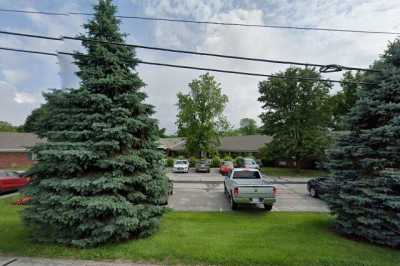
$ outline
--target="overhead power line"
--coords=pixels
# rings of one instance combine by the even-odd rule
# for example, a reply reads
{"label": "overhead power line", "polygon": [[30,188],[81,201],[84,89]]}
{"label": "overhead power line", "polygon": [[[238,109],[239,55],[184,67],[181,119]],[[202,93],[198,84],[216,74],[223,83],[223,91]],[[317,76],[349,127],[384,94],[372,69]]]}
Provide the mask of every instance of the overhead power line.
{"label": "overhead power line", "polygon": [[[156,21],[175,22],[180,23],[203,24],[207,24],[225,26],[230,26],[251,27],[262,28],[285,29],[291,30],[314,31],[341,32],[352,33],[370,34],[393,35],[400,35],[400,32],[386,31],[359,30],[353,29],[332,28],[324,27],[317,27],[295,26],[278,25],[264,24],[258,24],[236,23],[214,21],[202,20],[197,20],[174,18],[153,17],[145,16],[137,16],[117,15],[116,17],[124,19],[132,19],[150,21]],[[0,9],[0,12],[23,13],[46,15],[66,16],[71,15],[76,15],[93,16],[93,13],[77,12],[68,12],[64,13],[41,11],[18,10],[12,9]]]}
{"label": "overhead power line", "polygon": [[0,31],[0,34],[4,34],[11,35],[34,38],[47,39],[51,40],[62,41],[66,39],[92,42],[130,47],[168,52],[180,53],[222,58],[251,61],[268,63],[272,63],[292,65],[299,65],[309,67],[319,67],[320,72],[323,73],[335,72],[345,70],[354,70],[361,71],[380,72],[376,70],[364,68],[345,66],[340,65],[336,64],[330,64],[326,65],[313,63],[290,61],[278,60],[261,58],[247,57],[229,55],[212,53],[204,52],[199,52],[186,50],[166,48],[140,45],[123,43],[106,41],[90,39],[78,37],[65,36],[59,37],[53,37],[42,35],[27,34],[15,32],[7,31]]}
{"label": "overhead power line", "polygon": [[[212,68],[199,67],[183,65],[172,64],[137,60],[138,64],[142,64],[160,66],[185,69],[189,69],[205,71],[233,74],[251,76],[256,76],[263,77],[284,79],[293,80],[316,81],[328,82],[339,83],[357,84],[364,85],[376,85],[375,83],[361,82],[351,82],[336,80],[325,79],[321,79],[306,77],[289,77],[258,73],[237,71],[220,69]],[[76,54],[65,52],[52,53],[39,51],[20,49],[4,47],[0,47],[0,50],[4,50],[25,53],[37,54],[51,56],[56,56],[59,54],[74,56]]]}

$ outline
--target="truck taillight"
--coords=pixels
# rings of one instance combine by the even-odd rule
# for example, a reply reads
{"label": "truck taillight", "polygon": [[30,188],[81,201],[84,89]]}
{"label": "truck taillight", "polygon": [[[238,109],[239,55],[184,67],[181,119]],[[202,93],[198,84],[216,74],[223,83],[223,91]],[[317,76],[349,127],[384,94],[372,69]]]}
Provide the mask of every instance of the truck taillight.
{"label": "truck taillight", "polygon": [[233,193],[235,197],[239,196],[240,192],[239,187],[235,187],[234,189],[234,193]]}
{"label": "truck taillight", "polygon": [[277,193],[276,187],[273,187],[273,195],[276,196],[276,191]]}

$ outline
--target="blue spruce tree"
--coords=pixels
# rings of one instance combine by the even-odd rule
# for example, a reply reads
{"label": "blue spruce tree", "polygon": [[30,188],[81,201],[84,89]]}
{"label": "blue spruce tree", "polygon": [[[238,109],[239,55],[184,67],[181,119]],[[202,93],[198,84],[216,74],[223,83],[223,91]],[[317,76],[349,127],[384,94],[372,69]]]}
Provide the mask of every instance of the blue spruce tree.
{"label": "blue spruce tree", "polygon": [[396,247],[400,246],[400,40],[395,40],[375,64],[371,67],[381,73],[366,73],[363,82],[376,83],[376,85],[364,85],[359,92],[359,99],[347,118],[350,129],[349,134],[344,135],[339,138],[334,148],[330,153],[330,166],[333,176],[330,193],[327,198],[328,203],[332,211],[336,216],[336,228],[342,233],[362,238],[377,243]]}
{"label": "blue spruce tree", "polygon": [[95,40],[118,42],[124,42],[124,34],[120,33],[119,22],[115,17],[116,7],[112,5],[111,0],[101,0],[95,7],[95,17],[84,26],[87,31],[83,44],[88,54],[77,53],[75,58],[80,70],[78,74],[81,79],[80,89],[59,90],[46,94],[48,115],[45,120],[50,130],[42,133],[42,137],[47,137],[48,143],[36,146],[33,150],[38,156],[38,162],[31,171],[32,183],[27,189],[27,194],[33,197],[31,205],[23,211],[23,219],[32,229],[32,237],[37,241],[59,243],[81,247],[95,246],[104,243],[149,235],[156,229],[163,211],[162,205],[165,200],[167,180],[160,163],[163,157],[157,149],[157,121],[150,117],[153,113],[153,107],[143,102],[147,96],[139,89],[145,85],[134,70],[137,64],[134,51],[128,47],[90,41]]}

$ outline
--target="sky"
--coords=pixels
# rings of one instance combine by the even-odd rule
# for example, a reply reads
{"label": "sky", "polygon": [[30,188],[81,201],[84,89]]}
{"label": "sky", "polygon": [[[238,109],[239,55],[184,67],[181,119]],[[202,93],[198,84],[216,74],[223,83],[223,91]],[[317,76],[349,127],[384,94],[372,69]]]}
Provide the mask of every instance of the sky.
{"label": "sky", "polygon": [[[397,37],[394,35],[382,35],[267,29],[244,27],[190,24],[122,19],[121,30],[129,34],[126,40],[128,43],[242,56],[306,62],[324,64],[337,64],[361,67],[367,67],[383,53],[388,43]],[[239,23],[341,28],[381,31],[393,31],[400,32],[400,4],[398,0],[265,0],[145,0],[115,0],[120,15],[162,17]],[[79,86],[79,81],[73,77],[74,67],[70,58],[24,54],[0,50],[0,121],[6,121],[16,125],[22,125],[32,110],[44,103],[42,93],[54,89]],[[145,65],[139,65],[136,70],[147,85],[142,89],[149,95],[147,101],[155,107],[156,112],[154,116],[158,119],[161,127],[165,127],[170,134],[176,132],[177,92],[189,92],[188,83],[204,73],[196,70],[187,70]],[[229,100],[225,110],[225,114],[233,126],[238,126],[241,118],[253,118],[260,122],[258,117],[262,110],[259,101],[258,84],[263,78],[220,73],[213,73]],[[0,30],[55,36],[66,35],[74,35],[85,32],[82,26],[90,17],[77,15],[65,16],[48,16],[33,14],[0,13]],[[145,61],[149,61],[270,74],[282,71],[289,66],[254,62],[250,62],[136,49],[138,58]],[[92,12],[92,7],[97,1],[61,0],[0,0],[0,8],[39,11],[66,12]],[[1,35],[0,46],[50,52],[64,51],[69,52],[80,49],[80,42],[72,41],[61,42]],[[338,79],[342,77],[340,73],[324,74],[325,78]],[[341,87],[335,86],[331,93],[335,93]]]}

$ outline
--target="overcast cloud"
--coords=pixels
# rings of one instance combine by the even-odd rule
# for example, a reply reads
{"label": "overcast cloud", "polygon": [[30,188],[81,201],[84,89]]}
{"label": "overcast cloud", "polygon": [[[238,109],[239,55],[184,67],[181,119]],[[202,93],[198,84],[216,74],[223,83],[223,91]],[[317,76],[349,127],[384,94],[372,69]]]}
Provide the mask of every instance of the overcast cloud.
{"label": "overcast cloud", "polygon": [[[130,20],[123,20],[121,27],[123,31],[129,33],[128,42],[143,44],[245,56],[303,61],[327,64],[331,63],[367,67],[383,52],[388,42],[394,40],[395,36],[284,30],[172,23],[173,22],[149,22]],[[120,14],[208,20],[241,23],[332,27],[392,31],[400,31],[400,22],[398,18],[400,7],[398,0],[356,0],[348,1],[336,0],[328,1],[306,0],[301,1],[283,0],[262,1],[198,0],[179,1],[175,0],[122,0],[114,2],[120,7]],[[0,51],[0,120],[5,120],[16,125],[22,124],[29,113],[43,102],[41,93],[51,88],[61,88],[65,86],[77,86],[70,71],[75,68],[69,64],[69,59],[32,55],[24,55],[10,52]],[[175,131],[176,95],[178,91],[188,91],[187,84],[202,73],[198,71],[175,69],[141,65],[137,70],[147,85],[143,90],[148,94],[148,101],[155,106],[161,127],[166,127],[170,133]],[[240,119],[246,117],[257,118],[261,111],[257,86],[261,78],[214,73],[230,100],[225,112],[232,124],[237,126]],[[84,32],[81,26],[88,17],[75,16],[71,17],[55,17],[35,15],[1,14],[0,19],[1,29],[29,33],[47,34],[54,36]],[[169,54],[152,51],[136,50],[140,59],[151,61],[263,73],[268,74],[285,69],[286,66],[229,60],[186,55]],[[90,11],[93,1],[13,1],[0,0],[0,8],[58,11]],[[6,36],[2,35],[0,39],[0,46],[55,52],[79,49],[79,43],[73,42],[65,43]],[[337,79],[342,74],[337,73],[324,75],[328,78]]]}

